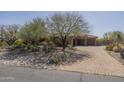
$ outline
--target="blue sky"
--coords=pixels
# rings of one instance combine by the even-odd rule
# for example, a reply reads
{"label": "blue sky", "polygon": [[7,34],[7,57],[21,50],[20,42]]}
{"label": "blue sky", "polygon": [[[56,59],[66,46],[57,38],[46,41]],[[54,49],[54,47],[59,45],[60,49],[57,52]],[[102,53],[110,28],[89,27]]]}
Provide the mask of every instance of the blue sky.
{"label": "blue sky", "polygon": [[[102,35],[106,32],[112,31],[115,30],[119,30],[124,32],[124,12],[115,12],[117,11],[112,12],[108,11],[110,12],[104,12],[96,11],[98,12],[92,11],[93,12],[89,11],[84,11],[79,13],[82,15],[83,15],[86,20],[89,24],[90,26],[91,34],[101,37],[102,37]],[[34,18],[36,17],[40,17],[47,18],[45,17],[50,16],[55,12],[32,12],[34,11],[30,12],[11,12],[13,11],[7,12],[2,12],[1,10],[0,15],[0,24],[23,24],[28,21],[29,21]]]}

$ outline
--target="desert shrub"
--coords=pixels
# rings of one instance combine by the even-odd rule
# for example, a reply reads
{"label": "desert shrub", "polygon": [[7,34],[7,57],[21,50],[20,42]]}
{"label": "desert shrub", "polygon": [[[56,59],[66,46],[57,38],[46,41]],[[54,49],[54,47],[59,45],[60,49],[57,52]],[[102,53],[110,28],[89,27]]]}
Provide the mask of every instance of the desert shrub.
{"label": "desert shrub", "polygon": [[122,49],[124,49],[124,44],[119,44],[119,47]]}
{"label": "desert shrub", "polygon": [[50,57],[47,59],[49,60],[48,64],[57,64],[55,65],[64,64],[62,65],[66,64],[70,64],[74,62],[78,62],[76,61],[79,60],[83,58],[84,57],[85,57],[89,58],[90,56],[88,53],[84,54],[86,53],[83,54],[82,52],[78,53],[80,52],[76,52],[71,50],[66,49],[64,52],[59,50],[52,51],[50,54]]}
{"label": "desert shrub", "polygon": [[40,47],[36,45],[35,46],[33,45],[29,45],[27,46],[28,48],[27,49],[33,52],[39,52],[40,51]]}
{"label": "desert shrub", "polygon": [[40,47],[36,46],[33,46],[31,49],[32,52],[39,52],[40,51]]}
{"label": "desert shrub", "polygon": [[42,50],[47,53],[53,50],[55,50],[55,46],[56,47],[52,39],[48,37],[46,38],[45,39],[41,44],[43,46]]}
{"label": "desert shrub", "polygon": [[97,38],[99,39],[96,39],[96,45],[100,45],[104,44],[105,39],[101,38]]}
{"label": "desert shrub", "polygon": [[5,42],[5,41],[1,41],[3,42],[0,42],[0,48],[7,48],[9,46],[8,43]]}
{"label": "desert shrub", "polygon": [[46,53],[48,53],[52,51],[53,50],[55,50],[55,48],[51,46],[45,45],[44,44],[42,50]]}
{"label": "desert shrub", "polygon": [[48,52],[48,48],[47,41],[46,43],[45,41],[41,43],[43,47],[42,50],[46,52]]}
{"label": "desert shrub", "polygon": [[114,45],[108,45],[107,47],[106,45],[106,50],[110,51],[114,51],[113,50]]}
{"label": "desert shrub", "polygon": [[52,56],[49,60],[49,64],[54,64],[58,65],[60,62],[60,60],[57,55]]}
{"label": "desert shrub", "polygon": [[58,65],[62,63],[60,62],[64,62],[68,60],[67,59],[68,57],[66,56],[68,55],[63,52],[54,51],[51,55],[49,59],[49,64],[53,64]]}
{"label": "desert shrub", "polygon": [[120,52],[121,48],[117,46],[114,46],[113,49],[114,52]]}
{"label": "desert shrub", "polygon": [[13,45],[16,40],[17,40],[17,36],[16,35],[19,30],[19,25],[5,25],[4,28],[3,37],[4,41],[6,41],[9,46]]}
{"label": "desert shrub", "polygon": [[71,45],[66,46],[70,49],[73,49],[73,46]]}
{"label": "desert shrub", "polygon": [[53,37],[47,37],[46,36],[45,41],[47,44],[48,45],[52,47],[55,47],[55,43]]}
{"label": "desert shrub", "polygon": [[14,46],[20,48],[25,47],[24,40],[22,39],[18,39],[14,42]]}
{"label": "desert shrub", "polygon": [[77,50],[74,46],[70,45],[66,46],[69,48],[67,49],[73,50]]}

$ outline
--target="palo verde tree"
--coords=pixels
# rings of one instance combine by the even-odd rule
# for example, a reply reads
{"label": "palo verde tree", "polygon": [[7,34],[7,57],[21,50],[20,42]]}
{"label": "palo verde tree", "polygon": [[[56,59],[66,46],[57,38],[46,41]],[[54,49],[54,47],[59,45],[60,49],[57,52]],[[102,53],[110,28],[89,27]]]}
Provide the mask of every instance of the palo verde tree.
{"label": "palo verde tree", "polygon": [[82,33],[86,33],[90,32],[88,30],[88,25],[86,21],[85,23],[85,21],[82,16],[83,15],[78,14],[80,13],[74,12],[66,12],[62,13],[55,13],[52,17],[48,19],[48,25],[49,31],[51,31],[50,33],[54,36],[52,37],[57,36],[59,40],[59,44],[60,42],[63,49],[64,51],[66,47],[67,47],[70,35]]}
{"label": "palo verde tree", "polygon": [[41,40],[46,37],[47,33],[44,20],[41,18],[36,18],[31,21],[27,23],[23,26],[18,34],[18,37],[24,40],[27,44],[28,45],[38,45],[40,41]]}

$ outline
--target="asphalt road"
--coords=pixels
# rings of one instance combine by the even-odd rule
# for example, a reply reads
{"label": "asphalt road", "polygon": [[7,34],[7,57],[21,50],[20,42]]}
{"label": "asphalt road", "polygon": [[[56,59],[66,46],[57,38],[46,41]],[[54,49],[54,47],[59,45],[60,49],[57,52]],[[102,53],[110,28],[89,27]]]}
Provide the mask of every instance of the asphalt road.
{"label": "asphalt road", "polygon": [[73,72],[60,71],[52,70],[35,69],[20,67],[12,66],[8,66],[1,64],[0,65],[0,82],[123,82],[124,80],[124,78],[120,77],[108,76],[101,75],[85,74]]}

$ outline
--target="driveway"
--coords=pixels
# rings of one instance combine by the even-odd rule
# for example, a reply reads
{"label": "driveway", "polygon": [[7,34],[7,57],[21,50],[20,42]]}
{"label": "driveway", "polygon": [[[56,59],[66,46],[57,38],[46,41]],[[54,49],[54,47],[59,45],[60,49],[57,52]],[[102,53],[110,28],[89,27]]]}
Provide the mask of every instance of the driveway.
{"label": "driveway", "polygon": [[104,49],[104,47],[94,46],[95,47],[90,46],[86,47],[77,47],[79,50],[83,52],[84,51],[90,52],[89,53],[91,56],[92,57],[87,60],[82,61],[71,65],[65,66],[61,66],[57,69],[59,70],[70,71],[79,72],[86,73],[99,74],[108,75],[115,76],[119,76],[124,77],[124,65],[123,65],[119,62],[109,55],[107,53]]}

